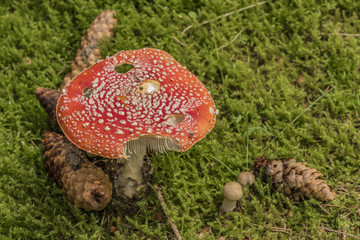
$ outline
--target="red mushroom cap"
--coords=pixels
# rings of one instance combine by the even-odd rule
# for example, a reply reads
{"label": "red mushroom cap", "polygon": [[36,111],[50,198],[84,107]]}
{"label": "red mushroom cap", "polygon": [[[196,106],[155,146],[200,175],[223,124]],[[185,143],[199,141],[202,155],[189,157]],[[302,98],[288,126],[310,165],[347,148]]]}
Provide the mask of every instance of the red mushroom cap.
{"label": "red mushroom cap", "polygon": [[[155,136],[170,137],[176,140],[183,151],[187,150],[211,131],[216,121],[216,107],[208,91],[198,78],[191,73],[166,52],[160,50],[147,48],[133,51],[122,51],[111,57],[101,61],[87,69],[76,77],[65,87],[57,105],[57,119],[60,126],[67,138],[80,148],[90,153],[109,158],[118,158],[124,155],[124,149],[125,143],[143,136]],[[123,64],[130,64],[134,67],[126,73],[118,73],[114,68]]]}

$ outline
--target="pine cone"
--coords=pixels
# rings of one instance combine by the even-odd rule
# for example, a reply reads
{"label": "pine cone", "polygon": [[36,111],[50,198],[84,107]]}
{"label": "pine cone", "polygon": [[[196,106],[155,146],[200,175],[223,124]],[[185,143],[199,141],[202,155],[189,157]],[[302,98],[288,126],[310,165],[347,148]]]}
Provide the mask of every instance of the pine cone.
{"label": "pine cone", "polygon": [[105,174],[102,169],[98,167],[87,159],[84,153],[74,145],[64,136],[60,134],[52,132],[45,132],[42,137],[42,141],[44,153],[45,165],[50,175],[61,189],[66,198],[77,206],[87,211],[96,210],[101,210],[106,207],[111,199],[112,193],[112,185],[110,182],[108,175]]}
{"label": "pine cone", "polygon": [[319,177],[323,176],[320,172],[312,168],[306,166],[306,163],[299,163],[294,159],[281,159],[269,160],[264,157],[262,157],[255,160],[255,164],[254,167],[257,172],[262,168],[264,169],[267,176],[271,177],[274,188],[278,189],[286,195],[286,196],[291,197],[296,201],[302,200],[313,197],[322,201],[328,201],[334,199],[337,195],[333,192],[333,188],[326,183],[325,180],[320,179]]}
{"label": "pine cone", "polygon": [[113,32],[114,26],[117,20],[115,17],[115,11],[109,10],[105,10],[93,21],[86,33],[83,37],[75,59],[72,63],[72,68],[70,72],[64,77],[62,88],[76,76],[88,67],[96,63],[101,57],[100,51],[97,47],[99,41],[106,37],[113,37]]}
{"label": "pine cone", "polygon": [[37,87],[35,91],[35,94],[41,105],[49,115],[51,119],[56,121],[56,108],[57,102],[60,96],[60,91],[46,88],[41,87]]}

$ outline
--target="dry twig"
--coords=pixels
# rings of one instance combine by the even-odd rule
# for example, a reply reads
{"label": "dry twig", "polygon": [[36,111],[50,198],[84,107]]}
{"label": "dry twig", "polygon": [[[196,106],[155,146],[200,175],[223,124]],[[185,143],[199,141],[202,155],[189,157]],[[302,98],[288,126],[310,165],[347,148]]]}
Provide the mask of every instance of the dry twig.
{"label": "dry twig", "polygon": [[100,225],[101,226],[103,226],[105,219],[106,214],[106,210],[104,210],[102,218]]}
{"label": "dry twig", "polygon": [[339,33],[336,35],[343,36],[347,36],[360,37],[360,34],[356,34],[346,33]]}
{"label": "dry twig", "polygon": [[331,215],[331,213],[320,204],[319,205],[319,206],[327,215]]}
{"label": "dry twig", "polygon": [[[268,225],[264,224],[263,227],[267,228],[271,228],[271,231],[276,232],[288,233],[292,230],[288,228],[287,229],[285,224],[285,226],[281,228],[282,227],[269,227]],[[260,225],[252,223],[249,223],[252,225],[257,227],[260,226]]]}
{"label": "dry twig", "polygon": [[232,44],[234,42],[235,42],[236,39],[241,35],[242,31],[241,31],[237,34],[236,34],[234,38],[228,43],[222,46],[221,46],[218,48],[216,49],[219,50],[225,48]]}
{"label": "dry twig", "polygon": [[347,208],[342,206],[331,204],[321,204],[321,206],[328,207],[333,207],[342,208],[349,209]]}
{"label": "dry twig", "polygon": [[31,144],[37,148],[39,150],[40,150],[38,146],[37,146],[33,140],[30,140]]}
{"label": "dry twig", "polygon": [[186,44],[185,44],[179,40],[179,39],[174,36],[172,38],[178,43],[183,46],[186,46]]}
{"label": "dry twig", "polygon": [[[220,19],[223,18],[227,17],[235,13],[238,13],[254,7],[262,5],[268,2],[269,1],[262,1],[264,2],[255,3],[257,4],[250,5],[246,7],[232,11],[213,19],[205,21],[199,24],[201,25],[201,26]],[[181,35],[185,34],[187,31],[193,27],[193,25],[191,25],[187,27],[182,31]]]}
{"label": "dry twig", "polygon": [[[360,37],[360,34],[356,34],[355,32],[355,34],[351,33],[341,33],[337,32],[339,33],[335,33],[335,35],[347,37],[351,36],[354,37]],[[326,36],[331,35],[330,33],[320,33],[321,36]]]}
{"label": "dry twig", "polygon": [[358,236],[344,232],[343,232],[336,230],[324,227],[320,227],[320,229],[325,231],[332,232],[343,235],[344,236],[352,237],[352,238],[356,239],[360,239],[360,236]]}
{"label": "dry twig", "polygon": [[170,223],[172,229],[175,235],[178,240],[182,240],[182,238],[178,229],[171,217],[168,215],[167,211],[167,207],[164,199],[161,192],[161,188],[155,185],[154,188],[155,188],[157,192],[157,196],[159,200],[161,206],[163,210],[163,211],[167,218]]}

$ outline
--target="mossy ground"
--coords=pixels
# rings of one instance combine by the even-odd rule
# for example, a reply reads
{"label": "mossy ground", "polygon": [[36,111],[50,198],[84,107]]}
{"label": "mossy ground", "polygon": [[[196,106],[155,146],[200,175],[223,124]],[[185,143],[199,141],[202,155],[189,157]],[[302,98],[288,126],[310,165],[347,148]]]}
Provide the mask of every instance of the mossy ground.
{"label": "mossy ground", "polygon": [[[118,51],[149,47],[163,49],[198,76],[210,91],[220,113],[213,131],[188,152],[151,156],[154,169],[152,183],[161,187],[170,215],[185,239],[220,239],[336,239],[342,236],[325,228],[360,236],[359,190],[360,96],[360,36],[360,2],[355,0],[301,1],[274,1],[203,24],[201,23],[257,2],[249,0],[156,1],[118,0],[91,1],[79,0],[54,1],[46,0],[25,0],[21,1],[1,1],[0,8],[0,239],[106,239],[113,237],[120,239],[174,239],[172,230],[163,214],[154,190],[137,203],[140,209],[136,212],[114,202],[103,212],[85,212],[68,203],[44,169],[40,140],[42,131],[50,129],[49,118],[36,100],[33,90],[38,86],[58,88],[74,57],[82,36],[91,22],[103,9],[116,9],[118,22],[115,31],[115,37],[101,45],[103,55],[112,55]],[[340,195],[327,206],[316,200],[296,203],[271,189],[270,184],[258,179],[235,212],[222,216],[218,214],[222,198],[221,189],[224,184],[235,179],[238,172],[248,170],[255,158],[264,155],[270,158],[293,157],[321,171]],[[109,226],[117,226],[117,232],[109,233]],[[194,26],[184,34],[180,33],[189,25]]]}

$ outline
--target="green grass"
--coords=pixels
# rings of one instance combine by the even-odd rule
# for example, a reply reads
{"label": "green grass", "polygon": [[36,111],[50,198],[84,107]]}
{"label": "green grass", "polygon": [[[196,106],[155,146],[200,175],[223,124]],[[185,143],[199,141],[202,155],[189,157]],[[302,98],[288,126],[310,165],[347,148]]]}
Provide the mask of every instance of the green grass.
{"label": "green grass", "polygon": [[[0,6],[0,239],[108,239],[171,239],[175,237],[162,211],[154,190],[137,203],[140,210],[136,211],[113,201],[104,212],[85,212],[68,203],[44,169],[40,139],[42,131],[50,128],[49,118],[35,98],[34,89],[38,86],[58,88],[74,57],[82,36],[91,22],[102,10],[110,8],[116,10],[118,23],[115,29],[115,37],[101,45],[103,55],[112,55],[119,51],[149,47],[163,49],[198,76],[210,91],[220,113],[213,131],[203,140],[186,152],[151,156],[154,172],[151,183],[161,187],[169,212],[184,239],[197,239],[202,231],[205,239],[323,239],[337,239],[339,234],[323,229],[327,228],[360,236],[359,189],[360,162],[358,158],[360,141],[360,36],[360,31],[359,2],[354,0],[292,1],[274,1],[204,24],[200,23],[255,3],[251,0],[154,1],[118,0],[91,1],[79,0],[52,1],[48,0],[25,0],[21,1],[1,1]],[[249,190],[237,211],[220,217],[217,211],[222,201],[222,186],[229,181],[234,181],[238,172],[250,169],[255,158],[264,155],[270,158],[293,157],[322,172],[330,185],[340,194],[328,207],[315,200],[295,203],[272,189],[270,184],[259,179]],[[117,226],[115,234],[109,232],[109,226]],[[194,26],[183,35],[182,31],[190,24]],[[283,232],[274,230],[285,227],[289,230]]]}

